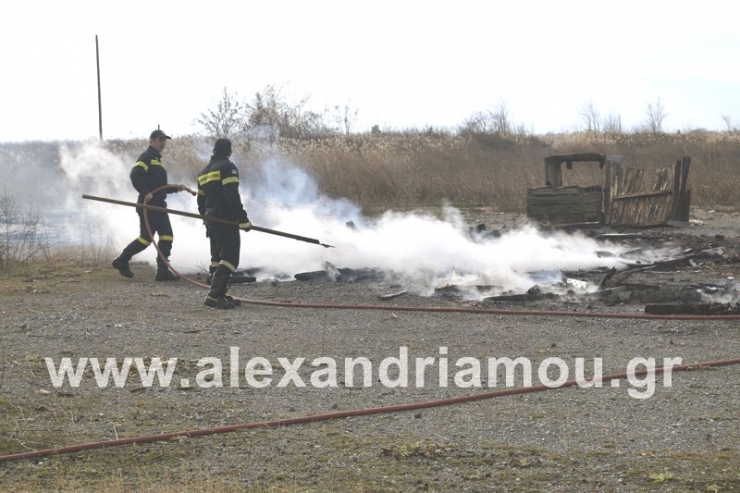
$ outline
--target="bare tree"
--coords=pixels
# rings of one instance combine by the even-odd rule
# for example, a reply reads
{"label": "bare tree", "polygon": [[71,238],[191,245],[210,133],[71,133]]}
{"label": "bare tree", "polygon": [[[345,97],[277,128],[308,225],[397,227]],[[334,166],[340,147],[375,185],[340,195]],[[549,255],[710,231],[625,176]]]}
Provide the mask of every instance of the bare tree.
{"label": "bare tree", "polygon": [[498,105],[493,112],[489,112],[491,117],[492,129],[494,132],[504,135],[508,135],[512,133],[513,127],[510,117],[508,106],[503,100]]}
{"label": "bare tree", "polygon": [[340,129],[340,131],[346,135],[349,135],[352,131],[357,119],[358,109],[352,108],[348,102],[342,106],[336,105],[334,107],[333,119]]}
{"label": "bare tree", "polygon": [[[479,111],[476,111],[461,124],[460,133],[467,134],[487,133],[488,129],[488,115]],[[380,133],[379,128],[377,133]]]}
{"label": "bare tree", "polygon": [[609,114],[603,119],[602,130],[604,133],[615,134],[621,134],[622,130],[621,115]]}
{"label": "bare tree", "polygon": [[663,122],[666,116],[664,105],[662,103],[659,97],[655,103],[648,103],[646,111],[646,120],[645,122],[649,130],[654,133],[659,133],[663,131]]}
{"label": "bare tree", "polygon": [[579,113],[586,127],[586,131],[600,132],[601,128],[600,123],[600,117],[598,112],[594,106],[592,102],[588,101],[582,108]]}
{"label": "bare tree", "polygon": [[726,126],[727,132],[736,132],[740,131],[740,126],[736,125],[733,124],[733,121],[731,113],[730,115],[722,115],[722,118]]}
{"label": "bare tree", "polygon": [[245,109],[244,104],[238,101],[236,93],[229,93],[225,87],[223,93],[215,109],[210,109],[200,115],[196,122],[205,128],[207,134],[212,137],[219,138],[231,138],[243,125],[243,113]]}
{"label": "bare tree", "polygon": [[[510,135],[515,132],[514,124],[511,120],[509,110],[507,104],[502,101],[494,109],[483,112],[475,112],[462,123],[460,130],[461,133],[494,133],[504,135]],[[526,134],[526,128],[520,126],[516,131],[521,131]]]}
{"label": "bare tree", "polygon": [[254,98],[251,102],[246,104],[245,121],[244,130],[251,133],[257,132],[262,133],[269,130],[270,135],[294,138],[300,138],[324,133],[326,127],[321,116],[314,112],[303,110],[309,99],[308,95],[304,97],[297,103],[290,103],[281,95],[282,87],[277,88],[269,84],[261,93],[256,93]]}

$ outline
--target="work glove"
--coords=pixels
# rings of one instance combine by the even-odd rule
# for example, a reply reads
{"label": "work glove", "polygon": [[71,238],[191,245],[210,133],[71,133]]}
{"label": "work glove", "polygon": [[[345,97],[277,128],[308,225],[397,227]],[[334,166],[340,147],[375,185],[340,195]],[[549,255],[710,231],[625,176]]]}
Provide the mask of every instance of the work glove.
{"label": "work glove", "polygon": [[252,228],[252,223],[249,221],[245,221],[247,222],[243,222],[239,223],[239,229],[240,229],[246,232],[250,231]]}

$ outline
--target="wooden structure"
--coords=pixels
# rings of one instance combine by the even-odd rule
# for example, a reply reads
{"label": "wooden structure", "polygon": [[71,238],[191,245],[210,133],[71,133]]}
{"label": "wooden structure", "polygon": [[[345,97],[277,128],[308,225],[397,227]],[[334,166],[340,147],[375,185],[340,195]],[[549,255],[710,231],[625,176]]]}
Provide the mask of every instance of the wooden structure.
{"label": "wooden structure", "polygon": [[690,192],[687,187],[687,181],[691,158],[686,156],[676,161],[675,166],[658,169],[651,181],[645,176],[645,169],[626,168],[620,180],[614,184],[616,188],[609,214],[609,224],[613,226],[659,226],[670,220],[681,222],[689,222]]}
{"label": "wooden structure", "polygon": [[[688,156],[676,161],[675,166],[658,169],[652,181],[648,180],[644,169],[622,167],[622,156],[591,153],[559,155],[545,157],[545,186],[527,189],[527,216],[534,220],[555,225],[592,225],[605,224],[615,226],[655,226],[664,224],[669,220],[687,222],[689,214],[690,192],[687,188],[687,183],[690,160]],[[604,185],[580,186],[562,186],[562,165],[571,170],[576,162],[598,163],[605,176]]]}
{"label": "wooden structure", "polygon": [[527,215],[532,219],[553,224],[564,225],[593,223],[598,224],[604,223],[605,217],[603,206],[603,186],[586,187],[568,186],[566,187],[540,187],[527,190]]}

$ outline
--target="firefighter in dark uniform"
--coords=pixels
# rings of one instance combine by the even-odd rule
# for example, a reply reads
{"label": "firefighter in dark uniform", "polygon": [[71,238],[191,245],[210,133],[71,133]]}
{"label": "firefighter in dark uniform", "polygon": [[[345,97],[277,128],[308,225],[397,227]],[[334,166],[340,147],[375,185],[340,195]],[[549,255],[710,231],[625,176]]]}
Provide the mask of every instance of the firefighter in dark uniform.
{"label": "firefighter in dark uniform", "polygon": [[[152,195],[153,190],[168,184],[167,173],[161,162],[161,153],[165,148],[167,140],[172,138],[159,129],[152,132],[150,136],[148,149],[140,155],[130,173],[131,182],[139,194],[137,203],[142,204],[148,199],[147,204],[160,207],[166,207],[166,194],[187,190],[186,185],[181,185],[177,188],[161,190]],[[119,256],[113,260],[112,264],[124,277],[131,278],[133,274],[129,267],[129,262],[133,256],[145,250],[150,244],[152,239],[149,235],[144,218],[144,210],[137,207],[140,223],[140,236],[127,245]],[[158,246],[164,256],[169,258],[172,249],[173,233],[168,214],[154,211],[147,211],[149,224],[152,231],[158,235]],[[174,281],[179,279],[168,268],[166,263],[157,255],[157,269],[155,277],[155,281]]]}
{"label": "firefighter in dark uniform", "polygon": [[239,171],[229,159],[232,151],[231,141],[227,139],[218,139],[215,143],[212,156],[208,164],[198,175],[198,191],[197,200],[199,213],[204,216],[222,219],[237,223],[239,227],[206,220],[207,235],[210,239],[211,251],[211,286],[205,300],[207,306],[226,309],[233,308],[239,304],[237,300],[227,295],[228,282],[232,274],[238,267],[240,258],[240,230],[249,231],[252,225],[242,203],[239,191]]}

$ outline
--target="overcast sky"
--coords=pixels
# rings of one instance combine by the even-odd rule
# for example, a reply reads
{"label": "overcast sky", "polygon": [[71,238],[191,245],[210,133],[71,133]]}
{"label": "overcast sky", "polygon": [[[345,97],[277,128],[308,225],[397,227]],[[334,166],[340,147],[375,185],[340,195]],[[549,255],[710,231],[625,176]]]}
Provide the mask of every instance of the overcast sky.
{"label": "overcast sky", "polygon": [[0,20],[0,60],[3,76],[0,85],[0,141],[53,140],[80,140],[98,136],[98,103],[94,36],[99,38],[104,138],[143,138],[158,125],[175,137],[203,131],[193,121],[216,103],[225,88],[246,100],[269,85],[279,86],[288,102],[310,97],[307,109],[321,112],[326,107],[347,105],[358,110],[355,131],[366,131],[376,124],[383,128],[457,127],[476,111],[492,111],[505,103],[512,121],[536,133],[582,130],[581,110],[590,102],[601,116],[620,116],[625,130],[645,122],[647,105],[659,102],[665,110],[665,130],[726,129],[724,115],[740,126],[740,18],[735,1],[614,1],[518,0],[514,1],[418,0],[297,0],[125,1],[26,0],[4,3]]}

